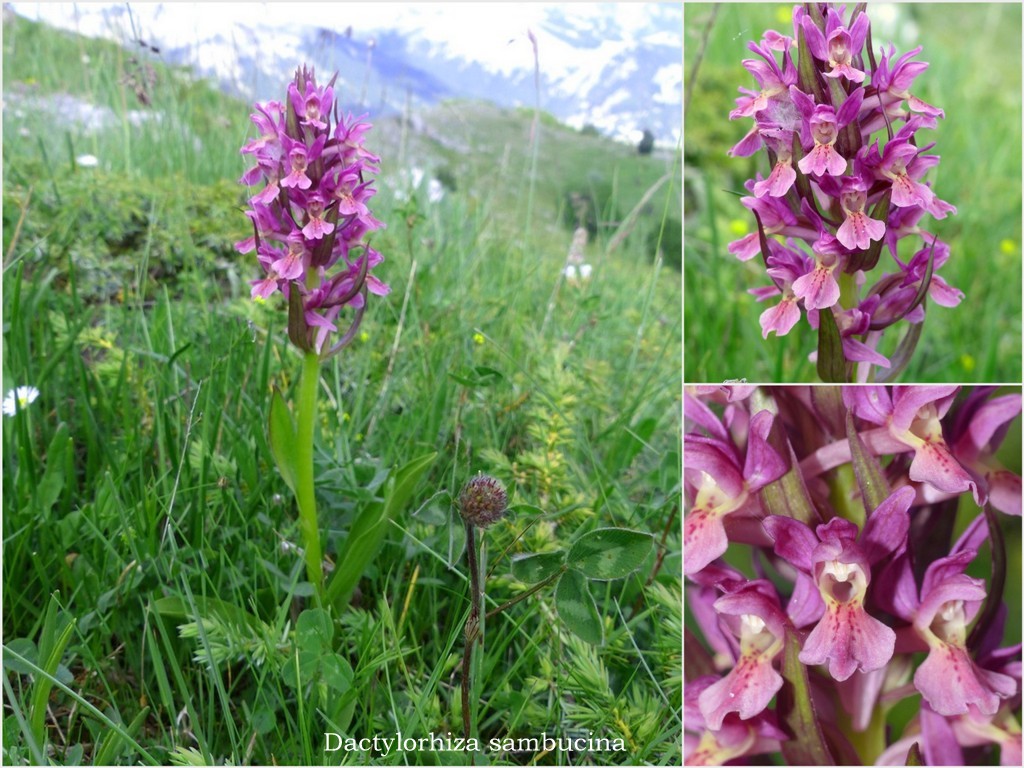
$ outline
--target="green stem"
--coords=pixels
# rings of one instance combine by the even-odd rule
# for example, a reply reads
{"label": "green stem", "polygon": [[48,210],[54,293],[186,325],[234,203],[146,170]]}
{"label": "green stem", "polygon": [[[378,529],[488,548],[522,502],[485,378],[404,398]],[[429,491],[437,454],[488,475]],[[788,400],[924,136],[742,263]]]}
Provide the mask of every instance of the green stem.
{"label": "green stem", "polygon": [[319,358],[317,352],[305,352],[297,409],[296,484],[296,494],[299,510],[299,519],[309,582],[313,584],[319,598],[323,588],[322,554],[314,488],[313,446],[317,407],[316,403],[319,385]]}
{"label": "green stem", "polygon": [[838,276],[838,282],[840,289],[840,295],[839,304],[844,309],[848,309],[857,305],[857,288],[854,275],[849,274],[841,271]]}

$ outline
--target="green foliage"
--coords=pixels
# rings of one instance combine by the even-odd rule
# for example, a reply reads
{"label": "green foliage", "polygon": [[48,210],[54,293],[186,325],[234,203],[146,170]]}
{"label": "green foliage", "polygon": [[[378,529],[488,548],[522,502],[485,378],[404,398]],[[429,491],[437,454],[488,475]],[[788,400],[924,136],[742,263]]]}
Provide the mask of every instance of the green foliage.
{"label": "green foliage", "polygon": [[[68,92],[113,111],[113,126],[96,135],[69,121],[57,132],[42,113],[23,138],[16,116],[4,110],[3,385],[32,384],[42,391],[35,404],[2,423],[4,559],[3,629],[8,690],[3,749],[5,762],[243,764],[338,762],[342,755],[323,753],[322,732],[427,734],[458,730],[457,667],[466,607],[459,566],[464,534],[450,513],[454,479],[485,469],[508,483],[514,513],[486,533],[486,610],[524,593],[520,555],[534,553],[558,567],[583,532],[613,525],[660,537],[664,562],[644,562],[635,577],[583,583],[600,616],[604,645],[591,648],[559,621],[555,589],[541,591],[487,622],[478,708],[482,736],[531,735],[583,728],[627,741],[628,754],[593,754],[592,762],[678,763],[681,723],[660,713],[681,703],[677,628],[663,620],[679,608],[678,532],[669,524],[679,495],[679,275],[651,264],[653,232],[669,242],[662,212],[678,209],[678,192],[660,186],[625,239],[609,253],[606,238],[618,223],[610,215],[587,250],[593,277],[577,287],[559,280],[572,236],[561,224],[563,191],[596,171],[611,187],[605,210],[629,212],[677,160],[542,122],[531,221],[525,215],[532,115],[461,102],[424,113],[427,131],[402,137],[398,121],[377,120],[371,145],[385,160],[374,212],[389,225],[375,240],[392,294],[368,305],[361,338],[321,369],[315,427],[316,500],[334,603],[318,606],[308,580],[288,477],[278,471],[292,417],[272,393],[292,391],[302,362],[288,344],[286,304],[249,300],[256,263],[233,246],[252,232],[242,210],[240,145],[251,108],[142,56],[134,65],[116,45],[61,35],[19,19],[4,25],[4,100]],[[41,740],[32,737],[32,700],[50,595],[59,590],[75,623],[56,669]],[[391,199],[397,173],[411,163],[446,169],[457,182],[440,204]],[[451,754],[349,755],[348,762],[439,763]],[[156,71],[148,108],[119,80],[134,74],[146,81],[145,65]],[[98,169],[73,164],[81,151],[100,157]],[[131,110],[170,116],[132,124]],[[523,762],[534,755],[488,755],[493,762]],[[576,756],[554,753],[538,761],[565,764]]]}

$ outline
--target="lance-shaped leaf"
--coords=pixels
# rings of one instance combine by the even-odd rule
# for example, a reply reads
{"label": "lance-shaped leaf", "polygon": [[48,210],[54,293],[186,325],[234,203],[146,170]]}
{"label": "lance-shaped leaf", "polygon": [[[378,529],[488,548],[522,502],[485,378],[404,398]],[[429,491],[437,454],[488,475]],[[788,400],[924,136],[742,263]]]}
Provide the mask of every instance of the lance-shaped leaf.
{"label": "lance-shaped leaf", "polygon": [[301,351],[308,351],[312,348],[309,339],[308,326],[305,319],[303,302],[298,287],[292,283],[289,290],[288,337]]}
{"label": "lance-shaped leaf", "polygon": [[[804,32],[802,26],[798,31],[798,56],[797,67],[800,90],[814,97],[815,102],[819,104],[825,103],[825,92]],[[824,30],[824,22],[820,26]],[[813,2],[810,6],[816,6]]]}
{"label": "lance-shaped leaf", "polygon": [[816,386],[810,388],[811,398],[817,417],[821,419],[831,435],[836,436],[840,435],[845,429],[846,408],[843,402],[841,389],[837,386]]}
{"label": "lance-shaped leaf", "polygon": [[1006,547],[995,511],[990,504],[986,504],[984,509],[986,521],[988,527],[991,552],[991,578],[984,608],[968,639],[968,646],[973,652],[980,645],[992,623],[996,618],[1000,609],[1006,579],[1007,559]]}
{"label": "lance-shaped leaf", "polygon": [[[757,226],[759,237],[759,241],[762,259],[767,270],[769,267],[768,262],[768,258],[770,254],[770,246],[759,215],[755,210],[753,213]],[[773,282],[780,291],[784,292],[783,284],[769,274]]]}
{"label": "lance-shaped leaf", "polygon": [[850,448],[854,473],[868,513],[878,508],[889,495],[889,487],[877,459],[868,452],[855,427],[852,412],[848,411],[846,415],[846,431]]}
{"label": "lance-shaped leaf", "polygon": [[295,493],[296,483],[296,450],[297,442],[296,427],[291,413],[279,389],[275,386],[272,394],[269,419],[269,442],[275,462],[282,477],[290,489]]}
{"label": "lance-shaped leaf", "polygon": [[842,345],[842,337],[831,308],[826,308],[819,312],[817,372],[822,381],[828,383],[846,383],[847,379],[846,368],[846,361]]}
{"label": "lance-shaped leaf", "polygon": [[782,672],[784,683],[777,696],[777,709],[780,726],[790,738],[781,743],[781,751],[790,765],[836,765],[823,734],[810,694],[807,667],[799,661],[800,646],[798,634],[793,627],[787,625],[785,648]]}
{"label": "lance-shaped leaf", "polygon": [[[776,418],[768,434],[767,443],[780,456],[784,458],[788,457],[790,469],[778,479],[764,486],[760,491],[762,503],[768,515],[778,515],[792,518],[812,526],[822,521],[814,506],[799,469],[799,464],[780,420]],[[778,409],[773,400],[759,388],[753,395],[754,408],[758,411],[765,410],[777,415]]]}
{"label": "lance-shaped leaf", "polygon": [[326,600],[341,609],[347,605],[353,591],[366,568],[377,555],[390,528],[390,523],[406,506],[422,476],[435,460],[436,451],[414,459],[400,468],[393,469],[384,485],[383,498],[365,506],[356,518],[339,552],[335,572],[327,588]]}

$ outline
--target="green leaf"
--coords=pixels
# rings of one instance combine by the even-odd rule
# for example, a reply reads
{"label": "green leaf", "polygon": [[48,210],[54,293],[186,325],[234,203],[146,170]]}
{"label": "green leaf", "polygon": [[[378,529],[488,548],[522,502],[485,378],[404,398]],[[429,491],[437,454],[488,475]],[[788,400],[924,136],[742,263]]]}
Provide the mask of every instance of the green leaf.
{"label": "green leaf", "polygon": [[782,672],[784,683],[777,696],[777,712],[780,725],[790,738],[781,743],[781,750],[787,762],[792,765],[835,765],[817,718],[813,703],[810,696],[807,669],[799,660],[800,646],[799,638],[793,626],[786,626],[785,648]]}
{"label": "green leaf", "polygon": [[128,739],[132,739],[139,730],[149,714],[150,708],[147,706],[142,709],[131,722],[123,733],[116,730],[109,730],[94,753],[93,765],[114,765],[128,743]]}
{"label": "green leaf", "polygon": [[35,499],[41,512],[48,513],[59,498],[65,484],[66,466],[66,457],[70,454],[72,443],[69,427],[66,423],[61,423],[57,429],[47,451],[47,462],[43,476],[35,490]]}
{"label": "green leaf", "polygon": [[310,608],[302,611],[296,622],[296,634],[300,649],[309,647],[319,650],[321,646],[330,647],[334,634],[334,625],[330,615],[326,610],[318,608]]}
{"label": "green leaf", "polygon": [[151,606],[158,614],[172,618],[189,620],[214,618],[228,626],[247,626],[257,632],[262,632],[263,624],[255,615],[233,604],[216,598],[193,595],[193,605],[178,596],[171,596],[154,600]]}
{"label": "green leaf", "polygon": [[46,734],[45,720],[48,701],[63,654],[74,629],[74,621],[63,611],[59,611],[58,593],[54,592],[50,597],[39,641],[39,667],[46,674],[35,677],[31,698],[30,719],[31,730],[37,744],[44,745]]}
{"label": "green leaf", "polygon": [[[761,499],[768,514],[790,517],[811,526],[821,522],[820,518],[807,489],[797,459],[781,422],[777,418],[773,423],[767,439],[768,443],[784,460],[788,458],[790,469],[780,478],[765,486],[760,491]],[[755,411],[768,410],[774,414],[778,415],[778,408],[773,398],[762,389],[755,391],[752,397]]]}
{"label": "green leaf", "polygon": [[296,457],[297,435],[295,422],[281,393],[275,386],[272,394],[269,423],[269,440],[274,459],[280,473],[285,482],[294,494],[296,487]]}
{"label": "green leaf", "polygon": [[640,568],[651,551],[653,539],[650,534],[619,528],[604,528],[592,531],[580,537],[572,546],[568,554],[567,563],[581,572],[588,578],[598,580],[607,580],[625,577]]}
{"label": "green leaf", "polygon": [[574,570],[569,570],[559,579],[555,594],[556,608],[559,616],[568,629],[588,643],[599,645],[603,642],[603,623],[600,616],[584,575]]}
{"label": "green leaf", "polygon": [[566,554],[562,549],[554,552],[513,556],[511,567],[513,576],[520,581],[531,584],[540,582],[550,577],[560,569],[565,562]]}
{"label": "green leaf", "polygon": [[7,650],[12,651],[18,656],[24,658],[28,663],[39,665],[39,653],[35,643],[30,638],[16,638],[4,645],[3,668],[21,674],[31,674],[31,668],[25,663],[8,654]]}
{"label": "green leaf", "polygon": [[288,337],[296,347],[305,352],[310,351],[309,330],[306,320],[301,296],[298,290],[289,290]]}
{"label": "green leaf", "polygon": [[354,673],[350,664],[345,658],[335,653],[328,653],[320,659],[322,679],[328,687],[339,693],[344,693],[351,689],[354,678]]}
{"label": "green leaf", "polygon": [[842,346],[841,334],[831,308],[827,308],[819,312],[817,373],[824,383],[846,383],[846,362]]}
{"label": "green leaf", "polygon": [[855,427],[852,412],[848,411],[846,417],[846,428],[852,459],[853,470],[865,504],[867,513],[873,512],[889,495],[889,487],[877,459],[867,451]]}
{"label": "green leaf", "polygon": [[366,568],[378,553],[389,527],[388,521],[395,518],[408,503],[420,479],[436,458],[436,451],[411,461],[399,469],[392,471],[384,485],[383,499],[366,505],[357,517],[338,555],[335,571],[326,591],[326,602],[339,606],[346,606],[353,591]]}

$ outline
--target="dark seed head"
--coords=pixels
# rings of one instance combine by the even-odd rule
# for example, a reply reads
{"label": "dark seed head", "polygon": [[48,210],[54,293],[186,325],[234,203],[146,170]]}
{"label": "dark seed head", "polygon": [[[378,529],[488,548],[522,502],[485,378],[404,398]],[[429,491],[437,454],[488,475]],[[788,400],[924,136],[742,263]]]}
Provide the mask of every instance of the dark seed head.
{"label": "dark seed head", "polygon": [[458,501],[460,513],[465,521],[481,528],[487,527],[498,521],[507,510],[507,494],[503,485],[499,480],[487,475],[478,475],[466,483],[459,494]]}

